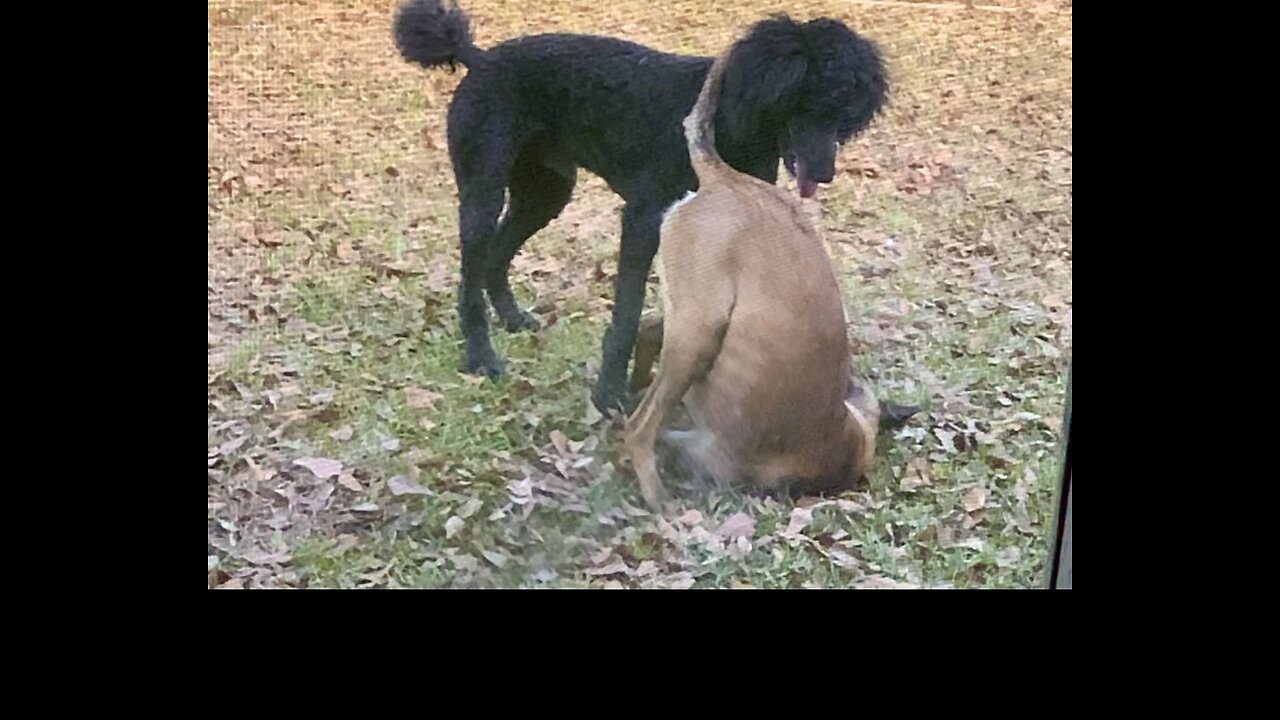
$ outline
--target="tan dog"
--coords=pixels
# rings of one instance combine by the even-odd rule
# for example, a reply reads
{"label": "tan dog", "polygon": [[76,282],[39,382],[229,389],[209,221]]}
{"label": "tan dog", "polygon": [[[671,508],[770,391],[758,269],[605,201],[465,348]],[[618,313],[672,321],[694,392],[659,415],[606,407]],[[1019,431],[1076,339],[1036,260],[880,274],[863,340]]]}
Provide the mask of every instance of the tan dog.
{"label": "tan dog", "polygon": [[691,114],[683,121],[691,160],[700,188],[669,209],[662,225],[657,263],[664,316],[643,322],[636,345],[635,382],[643,386],[656,356],[659,361],[657,376],[627,423],[625,444],[648,505],[659,510],[665,492],[657,468],[655,445],[661,424],[670,410],[683,399],[698,429],[683,435],[687,450],[704,472],[720,480],[747,479],[762,489],[777,489],[794,483],[811,490],[856,482],[874,453],[882,409],[873,393],[850,374],[850,355],[842,296],[825,247],[799,205],[785,190],[734,170],[715,152],[714,121],[724,68],[724,54],[716,60]]}

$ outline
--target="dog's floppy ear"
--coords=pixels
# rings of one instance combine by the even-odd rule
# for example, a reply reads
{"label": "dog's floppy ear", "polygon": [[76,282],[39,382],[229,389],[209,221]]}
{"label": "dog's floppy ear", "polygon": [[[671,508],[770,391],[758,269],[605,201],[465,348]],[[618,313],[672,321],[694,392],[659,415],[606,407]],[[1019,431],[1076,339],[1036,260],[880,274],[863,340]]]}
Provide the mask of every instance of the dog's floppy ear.
{"label": "dog's floppy ear", "polygon": [[789,112],[801,89],[809,64],[800,27],[785,16],[776,16],[758,23],[730,52],[719,106],[731,137],[740,138],[750,134],[770,119]]}

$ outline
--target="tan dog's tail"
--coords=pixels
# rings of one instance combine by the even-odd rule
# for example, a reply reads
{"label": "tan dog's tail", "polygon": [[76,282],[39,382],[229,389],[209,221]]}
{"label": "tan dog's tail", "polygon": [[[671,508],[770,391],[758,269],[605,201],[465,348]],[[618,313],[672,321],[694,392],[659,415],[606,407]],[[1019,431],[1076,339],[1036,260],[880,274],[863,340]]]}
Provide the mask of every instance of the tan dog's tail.
{"label": "tan dog's tail", "polygon": [[691,163],[701,186],[718,174],[732,169],[719,155],[716,148],[715,125],[716,112],[730,49],[716,58],[708,73],[698,98],[692,110],[683,122]]}

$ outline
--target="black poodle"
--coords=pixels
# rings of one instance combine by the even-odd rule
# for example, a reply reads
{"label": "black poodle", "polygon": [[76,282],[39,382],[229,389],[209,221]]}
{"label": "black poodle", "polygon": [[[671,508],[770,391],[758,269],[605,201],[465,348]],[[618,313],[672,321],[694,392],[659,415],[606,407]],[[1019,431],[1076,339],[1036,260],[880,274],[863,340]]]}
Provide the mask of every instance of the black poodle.
{"label": "black poodle", "polygon": [[[491,345],[484,291],[508,332],[537,328],[536,320],[517,306],[508,281],[509,263],[525,241],[559,215],[571,196],[579,166],[598,175],[625,201],[613,318],[604,338],[602,364],[592,400],[601,411],[631,408],[626,382],[651,262],[656,252],[663,211],[697,186],[681,128],[698,95],[713,58],[673,55],[615,38],[567,34],[524,35],[483,51],[473,43],[468,16],[455,5],[438,0],[409,0],[394,16],[394,40],[403,58],[427,68],[462,63],[469,71],[457,89],[448,111],[448,145],[459,194],[462,271],[458,302],[466,352],[462,371],[497,378],[504,366]],[[780,158],[806,198],[833,179],[836,148],[866,127],[884,104],[889,85],[878,48],[835,19],[821,18],[801,24],[783,15],[757,22],[731,51],[716,120],[717,147],[725,160],[739,170],[774,184]]]}

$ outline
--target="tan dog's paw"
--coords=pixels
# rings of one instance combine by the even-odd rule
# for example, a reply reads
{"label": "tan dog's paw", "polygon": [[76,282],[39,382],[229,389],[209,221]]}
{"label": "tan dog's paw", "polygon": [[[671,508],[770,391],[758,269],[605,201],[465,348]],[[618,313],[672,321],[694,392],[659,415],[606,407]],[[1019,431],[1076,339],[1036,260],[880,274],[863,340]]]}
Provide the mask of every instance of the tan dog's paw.
{"label": "tan dog's paw", "polygon": [[665,489],[661,484],[653,485],[647,485],[642,482],[641,489],[645,502],[651,512],[657,515],[664,515],[664,504],[669,500],[669,495]]}

